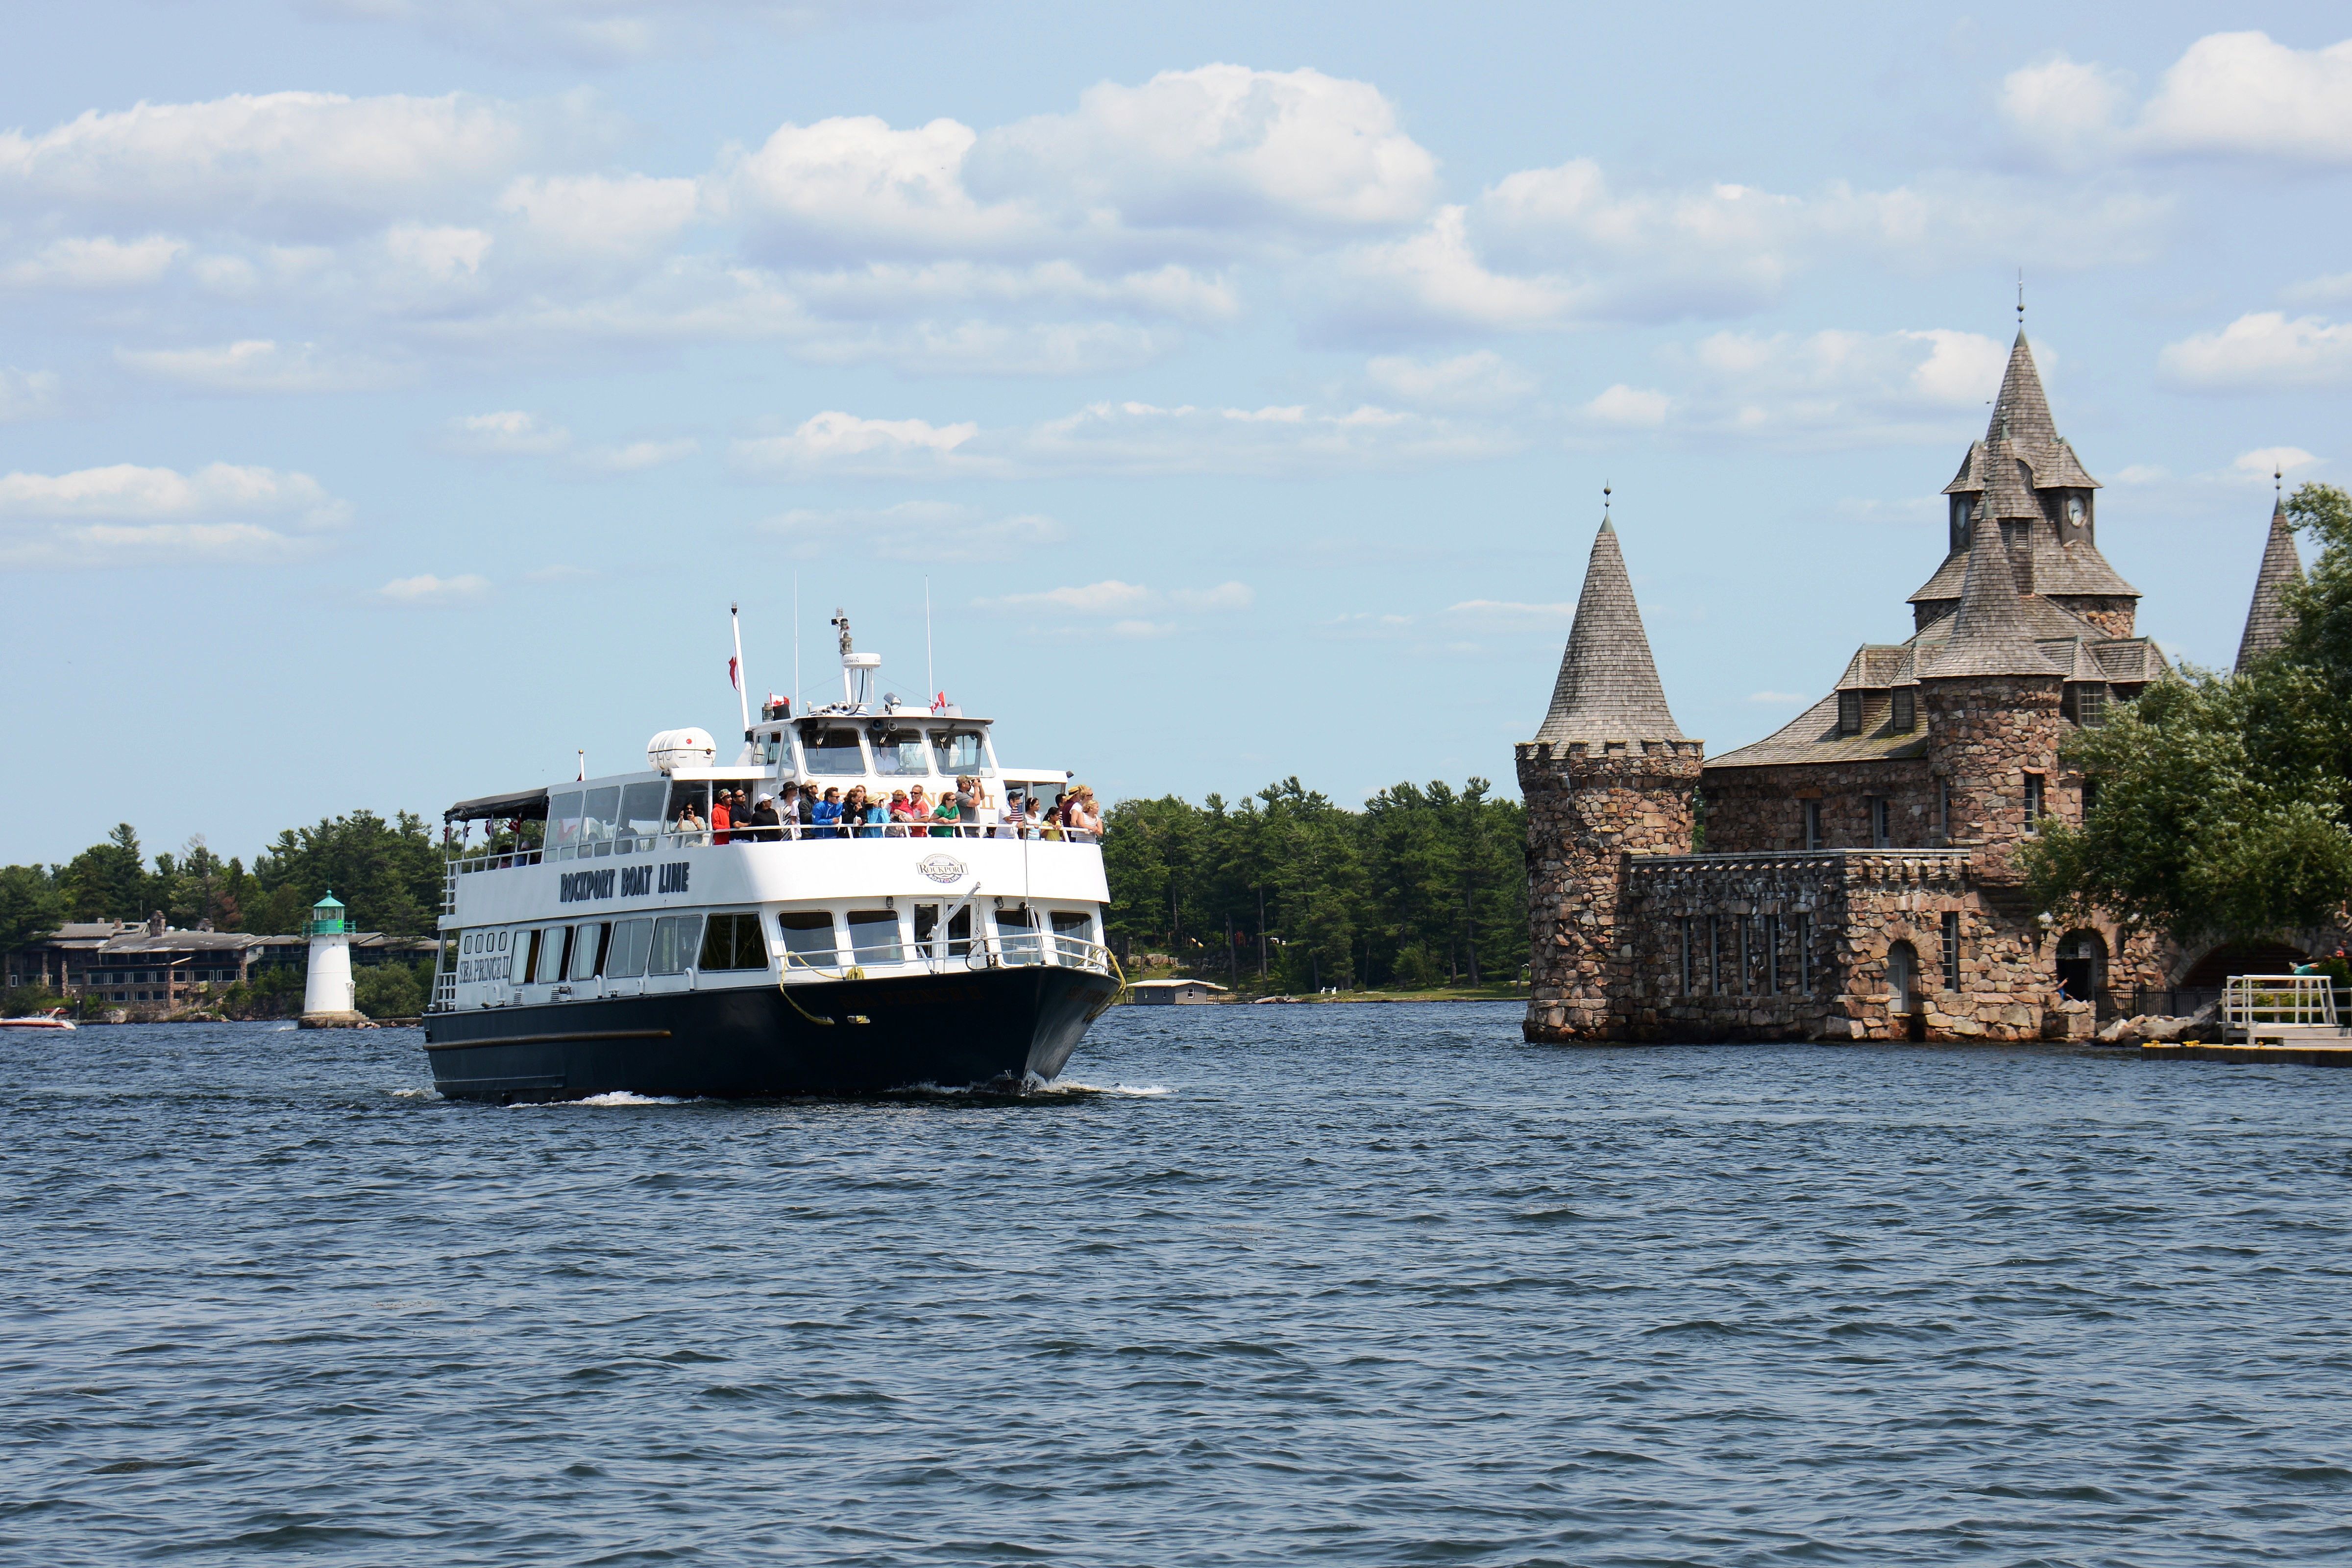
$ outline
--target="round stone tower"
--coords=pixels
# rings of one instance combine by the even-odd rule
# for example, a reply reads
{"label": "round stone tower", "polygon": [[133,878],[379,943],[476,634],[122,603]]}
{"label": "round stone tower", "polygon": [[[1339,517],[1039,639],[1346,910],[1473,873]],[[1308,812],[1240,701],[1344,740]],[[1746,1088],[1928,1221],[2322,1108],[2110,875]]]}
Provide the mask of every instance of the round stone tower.
{"label": "round stone tower", "polygon": [[355,994],[349,944],[352,929],[345,907],[330,892],[312,908],[307,926],[309,947],[304,1007],[299,1022],[302,1027],[329,1027],[349,1026],[366,1021],[355,1008]]}
{"label": "round stone tower", "polygon": [[1692,847],[1694,795],[1703,762],[1703,742],[1685,738],[1668,710],[1612,525],[1605,515],[1592,553],[1550,707],[1535,740],[1516,747],[1517,772],[1528,812],[1532,994],[1522,1034],[1532,1042],[1616,1039],[1625,1034],[1631,965],[1625,889],[1629,857],[1688,853]]}

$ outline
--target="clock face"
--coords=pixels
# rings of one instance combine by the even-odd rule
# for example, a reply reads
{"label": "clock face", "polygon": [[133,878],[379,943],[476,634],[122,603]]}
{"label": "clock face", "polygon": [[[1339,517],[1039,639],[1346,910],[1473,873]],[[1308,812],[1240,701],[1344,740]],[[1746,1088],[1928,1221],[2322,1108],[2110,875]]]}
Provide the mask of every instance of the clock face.
{"label": "clock face", "polygon": [[2079,526],[2083,521],[2085,509],[2083,500],[2079,497],[2070,497],[2066,507],[2069,521]]}

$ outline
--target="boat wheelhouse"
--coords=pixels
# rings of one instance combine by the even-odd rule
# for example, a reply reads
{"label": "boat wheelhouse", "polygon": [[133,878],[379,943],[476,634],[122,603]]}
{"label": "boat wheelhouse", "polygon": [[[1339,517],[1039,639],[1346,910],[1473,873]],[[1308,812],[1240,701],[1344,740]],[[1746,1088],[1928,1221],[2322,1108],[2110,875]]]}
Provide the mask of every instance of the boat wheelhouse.
{"label": "boat wheelhouse", "polygon": [[[448,1096],[574,1098],[611,1091],[725,1097],[880,1091],[917,1086],[1017,1088],[1054,1078],[1120,984],[1102,929],[1107,890],[1099,847],[1087,834],[1010,818],[1013,795],[1048,805],[1068,789],[1069,773],[1003,765],[991,721],[873,695],[879,658],[854,652],[843,622],[844,699],[794,716],[782,701],[764,707],[733,764],[716,764],[717,745],[698,729],[656,734],[643,770],[466,800],[444,814],[460,845],[445,879],[441,962],[425,1028],[437,1088]],[[952,794],[960,777],[976,783],[979,809],[971,821],[845,825],[834,832],[796,824],[714,826],[712,808],[721,792],[781,798],[786,786]]]}

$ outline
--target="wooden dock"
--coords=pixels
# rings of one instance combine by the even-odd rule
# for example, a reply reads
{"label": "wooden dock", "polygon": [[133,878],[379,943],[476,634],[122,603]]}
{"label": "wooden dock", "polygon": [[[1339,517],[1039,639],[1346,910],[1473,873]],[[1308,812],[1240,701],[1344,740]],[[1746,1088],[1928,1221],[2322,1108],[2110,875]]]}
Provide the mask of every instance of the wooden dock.
{"label": "wooden dock", "polygon": [[2137,1047],[2143,1060],[2194,1060],[2301,1065],[2322,1067],[2352,1067],[2352,1038],[2340,1043],[2323,1044],[2311,1041],[2283,1043],[2146,1043]]}

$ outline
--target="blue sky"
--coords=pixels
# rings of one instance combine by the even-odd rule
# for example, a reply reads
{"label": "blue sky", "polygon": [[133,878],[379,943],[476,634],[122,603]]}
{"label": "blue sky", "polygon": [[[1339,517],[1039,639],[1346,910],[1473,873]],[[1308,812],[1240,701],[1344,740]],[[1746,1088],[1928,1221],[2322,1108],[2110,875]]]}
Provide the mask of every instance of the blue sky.
{"label": "blue sky", "polygon": [[2101,480],[2100,544],[2145,595],[2141,622],[2178,659],[2227,663],[2259,559],[2273,468],[2338,482],[2352,363],[2352,25],[2317,6],[1885,8],[1478,6],[761,4],[710,0],[103,0],[17,16],[0,75],[0,560],[13,754],[71,759],[1,775],[15,859],[63,858],[128,818],[159,848],[200,833],[225,854],[333,811],[412,807],[637,761],[656,730],[732,727],[725,606],[740,599],[754,691],[792,689],[797,578],[805,689],[828,679],[824,616],[844,605],[894,690],[922,691],[927,576],[940,689],[999,721],[1007,761],[1075,768],[1107,795],[1244,793],[1291,773],[1347,802],[1401,779],[1508,777],[1548,695],[1606,482],[1675,715],[1718,753],[1771,731],[1833,680],[1855,643],[1899,639],[1945,538],[1939,497],[1999,383],[2018,272],[2059,426]]}

